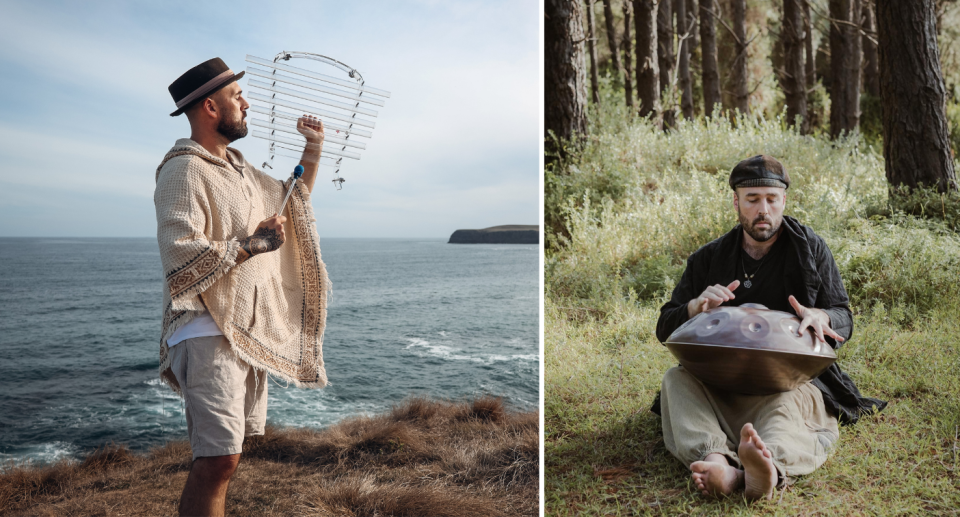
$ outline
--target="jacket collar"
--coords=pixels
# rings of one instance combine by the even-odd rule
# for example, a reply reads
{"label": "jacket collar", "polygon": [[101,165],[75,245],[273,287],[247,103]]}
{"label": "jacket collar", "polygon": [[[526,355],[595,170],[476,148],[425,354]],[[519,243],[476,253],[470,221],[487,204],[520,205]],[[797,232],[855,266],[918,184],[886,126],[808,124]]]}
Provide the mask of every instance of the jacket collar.
{"label": "jacket collar", "polygon": [[[820,285],[822,281],[817,270],[814,250],[803,225],[793,217],[783,216],[782,230],[781,238],[786,237],[791,245],[792,253],[788,252],[786,267],[787,276],[792,276],[793,272],[799,270],[802,283],[802,290],[793,293],[802,305],[811,306],[815,303]],[[711,269],[722,278],[739,278],[736,268],[738,263],[737,258],[740,252],[742,235],[742,225],[738,224],[732,229],[719,239],[717,251],[712,260]],[[799,284],[795,288],[801,288]]]}

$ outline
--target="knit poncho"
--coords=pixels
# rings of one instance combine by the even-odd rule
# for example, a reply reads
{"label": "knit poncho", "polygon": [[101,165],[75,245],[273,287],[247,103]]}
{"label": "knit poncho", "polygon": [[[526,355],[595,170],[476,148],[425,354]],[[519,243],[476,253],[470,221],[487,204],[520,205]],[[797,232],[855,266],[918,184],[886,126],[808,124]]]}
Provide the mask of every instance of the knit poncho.
{"label": "knit poncho", "polygon": [[309,192],[299,181],[285,208],[285,242],[278,250],[251,257],[237,266],[238,240],[251,235],[260,222],[276,213],[288,186],[252,166],[235,149],[227,148],[228,162],[214,156],[191,139],[179,139],[157,168],[154,198],[157,216],[159,249],[164,273],[162,333],[160,343],[160,377],[177,392],[181,390],[173,374],[167,341],[175,331],[207,310],[239,357],[254,367],[300,387],[319,388],[328,383],[321,354],[329,281],[321,256]]}

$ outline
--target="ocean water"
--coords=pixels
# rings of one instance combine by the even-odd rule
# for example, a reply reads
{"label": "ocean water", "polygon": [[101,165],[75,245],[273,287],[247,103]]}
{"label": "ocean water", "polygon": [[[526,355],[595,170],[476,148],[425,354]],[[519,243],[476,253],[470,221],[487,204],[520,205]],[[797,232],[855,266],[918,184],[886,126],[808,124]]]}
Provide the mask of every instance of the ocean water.
{"label": "ocean water", "polygon": [[[331,386],[321,390],[302,390],[270,382],[268,424],[322,427],[350,416],[380,412],[414,394],[457,400],[487,394],[502,396],[515,409],[534,410],[538,400],[538,248],[534,245],[451,245],[440,239],[321,239],[321,250],[333,285],[324,344],[324,357]],[[140,452],[187,436],[180,398],[157,379],[162,274],[156,239],[90,239],[0,238],[0,460],[47,462],[82,454],[109,442],[123,443]]]}

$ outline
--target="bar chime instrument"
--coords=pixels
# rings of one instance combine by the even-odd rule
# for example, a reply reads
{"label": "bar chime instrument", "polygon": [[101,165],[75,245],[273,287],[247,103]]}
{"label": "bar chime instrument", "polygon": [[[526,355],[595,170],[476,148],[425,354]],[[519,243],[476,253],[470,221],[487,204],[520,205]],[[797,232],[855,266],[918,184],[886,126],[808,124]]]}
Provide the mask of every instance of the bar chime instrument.
{"label": "bar chime instrument", "polygon": [[[252,130],[252,136],[266,140],[269,146],[267,161],[263,163],[263,168],[273,168],[274,158],[278,156],[300,160],[307,142],[297,130],[297,122],[304,114],[318,117],[324,124],[325,134],[322,152],[318,165],[323,168],[332,170],[334,184],[339,191],[345,179],[339,175],[344,159],[360,160],[360,151],[367,149],[363,139],[371,139],[378,112],[369,106],[382,107],[390,96],[389,92],[367,86],[359,71],[335,59],[317,54],[293,51],[281,51],[272,61],[247,54],[248,98],[251,104],[248,112],[262,117],[251,116],[248,122],[259,129]],[[302,60],[313,68],[287,64],[294,59]]]}

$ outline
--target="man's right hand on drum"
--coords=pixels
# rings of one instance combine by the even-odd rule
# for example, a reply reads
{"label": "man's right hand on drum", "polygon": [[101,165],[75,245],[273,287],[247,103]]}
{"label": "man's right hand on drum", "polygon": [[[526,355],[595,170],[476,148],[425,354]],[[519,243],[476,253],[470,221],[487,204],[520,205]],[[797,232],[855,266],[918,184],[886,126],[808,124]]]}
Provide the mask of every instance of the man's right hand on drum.
{"label": "man's right hand on drum", "polygon": [[689,318],[692,318],[698,314],[717,307],[723,303],[735,298],[733,291],[737,289],[740,284],[740,280],[735,280],[728,285],[724,286],[717,284],[707,287],[700,296],[688,302],[687,306]]}

